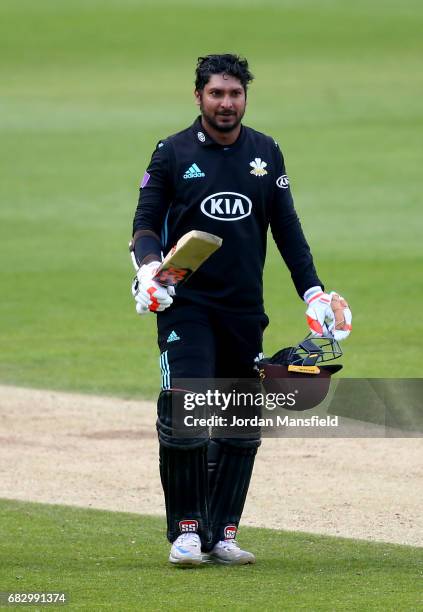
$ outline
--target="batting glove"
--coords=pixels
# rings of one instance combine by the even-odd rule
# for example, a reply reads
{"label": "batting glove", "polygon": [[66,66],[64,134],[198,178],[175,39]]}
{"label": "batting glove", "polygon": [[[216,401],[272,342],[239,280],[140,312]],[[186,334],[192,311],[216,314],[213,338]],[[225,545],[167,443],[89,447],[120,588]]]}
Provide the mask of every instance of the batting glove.
{"label": "batting glove", "polygon": [[330,294],[331,300],[331,306],[334,316],[333,326],[331,332],[336,341],[344,340],[350,335],[352,328],[352,313],[346,300],[336,292],[332,291]]}
{"label": "batting glove", "polygon": [[309,289],[304,295],[304,300],[308,305],[306,312],[307,323],[313,335],[318,336],[330,336],[339,341],[348,337],[351,331],[352,315],[347,303],[340,295],[333,291],[328,294],[324,292],[320,286],[316,286]]}
{"label": "batting glove", "polygon": [[304,300],[308,306],[306,314],[307,323],[313,335],[320,336],[326,335],[329,330],[329,326],[333,323],[334,317],[330,304],[331,304],[331,297],[323,291],[320,286],[314,286],[304,293]]}
{"label": "batting glove", "polygon": [[132,284],[132,293],[136,302],[136,312],[141,315],[150,312],[160,312],[166,309],[172,304],[173,300],[167,289],[153,280],[156,271],[160,264],[157,260],[141,266]]}

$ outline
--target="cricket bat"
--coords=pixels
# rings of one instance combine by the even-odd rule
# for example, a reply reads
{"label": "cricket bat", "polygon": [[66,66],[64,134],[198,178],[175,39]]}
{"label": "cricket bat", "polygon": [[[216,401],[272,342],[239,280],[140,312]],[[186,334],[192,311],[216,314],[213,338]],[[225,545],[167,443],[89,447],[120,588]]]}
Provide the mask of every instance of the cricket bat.
{"label": "cricket bat", "polygon": [[222,245],[223,240],[218,236],[198,230],[192,230],[181,237],[168,253],[159,267],[153,279],[163,286],[176,286],[185,281]]}
{"label": "cricket bat", "polygon": [[222,245],[222,239],[215,235],[205,232],[197,230],[192,230],[181,237],[168,253],[154,276],[154,280],[163,286],[176,285],[185,281]]}

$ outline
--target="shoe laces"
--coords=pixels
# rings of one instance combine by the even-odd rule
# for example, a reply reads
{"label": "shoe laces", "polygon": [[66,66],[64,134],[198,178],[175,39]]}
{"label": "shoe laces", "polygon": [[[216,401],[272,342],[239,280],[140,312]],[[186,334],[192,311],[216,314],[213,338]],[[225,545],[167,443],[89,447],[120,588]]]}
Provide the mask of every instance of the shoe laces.
{"label": "shoe laces", "polygon": [[178,544],[193,545],[198,545],[199,543],[198,538],[198,534],[194,533],[182,533],[178,538]]}
{"label": "shoe laces", "polygon": [[239,545],[235,539],[231,539],[229,540],[222,540],[222,547],[223,547],[228,550],[232,550],[235,549],[239,550],[240,549]]}

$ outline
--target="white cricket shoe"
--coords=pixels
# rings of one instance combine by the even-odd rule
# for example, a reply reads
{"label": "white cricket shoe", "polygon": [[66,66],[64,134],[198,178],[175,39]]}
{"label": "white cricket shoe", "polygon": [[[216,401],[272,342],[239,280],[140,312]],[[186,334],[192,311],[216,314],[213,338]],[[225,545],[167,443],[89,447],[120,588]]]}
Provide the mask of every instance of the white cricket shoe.
{"label": "white cricket shoe", "polygon": [[201,550],[201,540],[197,533],[183,533],[173,542],[169,557],[169,562],[183,566],[190,566],[201,565],[203,561],[203,556]]}
{"label": "white cricket shoe", "polygon": [[255,564],[255,556],[250,552],[242,550],[234,539],[222,540],[218,542],[210,552],[210,559],[216,562],[229,565],[234,565]]}

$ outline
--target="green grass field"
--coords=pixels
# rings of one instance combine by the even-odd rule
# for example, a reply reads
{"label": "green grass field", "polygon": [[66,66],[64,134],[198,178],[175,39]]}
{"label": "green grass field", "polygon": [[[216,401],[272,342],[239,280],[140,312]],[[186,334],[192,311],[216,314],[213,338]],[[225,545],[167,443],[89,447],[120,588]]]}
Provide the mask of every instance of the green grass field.
{"label": "green grass field", "polygon": [[[357,0],[353,3],[330,0],[233,1],[95,0],[3,0],[0,5],[0,162],[3,176],[0,182],[0,383],[136,397],[154,398],[160,381],[154,317],[136,318],[130,288],[132,270],[127,250],[140,180],[157,140],[192,123],[196,113],[192,95],[195,58],[206,53],[232,51],[247,55],[256,78],[251,88],[245,123],[276,137],[284,152],[298,210],[320,274],[329,289],[341,290],[353,306],[354,332],[345,345],[344,377],[420,377],[422,322],[418,309],[422,299],[422,144],[423,137],[422,4],[416,0]],[[70,594],[73,609],[150,610],[189,609],[232,610],[421,610],[422,552],[418,549],[263,530],[243,529],[241,543],[257,552],[259,563],[251,568],[208,567],[198,572],[178,572],[168,566],[162,519],[7,502],[1,502],[0,590],[64,589]],[[306,334],[304,308],[274,247],[270,245],[265,278],[265,300],[271,323],[265,338],[266,354],[299,340]]]}
{"label": "green grass field", "polygon": [[280,532],[264,529],[243,528],[240,542],[256,551],[257,565],[234,568],[212,565],[184,571],[167,563],[169,546],[163,535],[165,521],[159,518],[7,501],[1,501],[0,516],[8,531],[2,535],[2,555],[4,560],[0,569],[0,591],[64,591],[68,595],[71,609],[92,610],[240,610],[357,610],[362,611],[419,610],[423,603],[421,585],[423,566],[423,550],[410,547],[371,543],[299,533]]}
{"label": "green grass field", "polygon": [[[4,0],[0,5],[1,136],[0,234],[2,299],[0,304],[1,344],[0,381],[38,387],[72,389],[128,396],[153,396],[159,381],[154,318],[136,318],[129,289],[132,272],[127,250],[140,179],[157,139],[187,126],[196,114],[191,92],[196,56],[218,50],[234,50],[248,56],[256,79],[251,88],[246,123],[275,136],[284,151],[298,209],[320,273],[329,288],[343,290],[354,310],[354,333],[345,345],[344,376],[420,376],[422,318],[414,314],[422,298],[421,201],[422,132],[422,5],[416,1],[359,1],[351,5],[337,1],[225,2],[138,2],[134,0],[73,0],[65,3]],[[264,345],[268,354],[305,336],[304,308],[274,247],[270,248],[266,274],[266,303],[271,322]],[[403,347],[402,359],[395,353],[398,341]]]}

